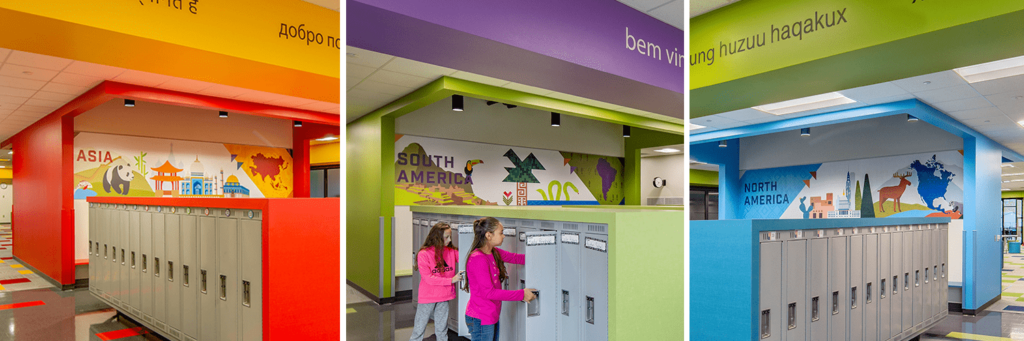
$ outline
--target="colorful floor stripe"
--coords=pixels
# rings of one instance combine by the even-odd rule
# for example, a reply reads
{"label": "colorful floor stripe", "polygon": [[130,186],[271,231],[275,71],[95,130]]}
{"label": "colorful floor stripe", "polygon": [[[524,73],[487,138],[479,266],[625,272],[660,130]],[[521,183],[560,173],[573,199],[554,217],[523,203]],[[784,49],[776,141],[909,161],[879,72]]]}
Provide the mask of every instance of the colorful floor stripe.
{"label": "colorful floor stripe", "polygon": [[10,304],[0,305],[0,310],[4,310],[20,308],[36,306],[42,305],[46,304],[42,301],[29,301],[31,302],[26,302]]}
{"label": "colorful floor stripe", "polygon": [[135,336],[138,336],[143,334],[147,334],[150,332],[145,330],[141,327],[137,327],[133,328],[125,329],[96,334],[100,340],[113,340]]}
{"label": "colorful floor stripe", "polygon": [[30,274],[34,273],[30,270],[20,270],[22,271],[17,271],[21,274]]}
{"label": "colorful floor stripe", "polygon": [[1010,338],[982,335],[971,334],[958,332],[952,332],[946,336],[952,338],[967,340],[986,341],[1012,341],[1012,339]]}
{"label": "colorful floor stripe", "polygon": [[21,283],[31,282],[29,279],[25,278],[17,278],[19,279],[1,280],[0,281],[0,285],[5,285]]}

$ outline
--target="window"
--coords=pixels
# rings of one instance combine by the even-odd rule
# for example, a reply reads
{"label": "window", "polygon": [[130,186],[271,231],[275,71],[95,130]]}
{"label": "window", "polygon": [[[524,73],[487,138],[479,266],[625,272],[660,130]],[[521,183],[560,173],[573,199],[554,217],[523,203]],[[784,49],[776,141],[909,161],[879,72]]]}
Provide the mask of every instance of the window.
{"label": "window", "polygon": [[310,172],[310,197],[313,198],[340,197],[340,166],[336,164],[334,165],[312,166]]}
{"label": "window", "polygon": [[691,220],[718,220],[718,189],[711,187],[702,187],[692,186],[690,191],[689,204]]}

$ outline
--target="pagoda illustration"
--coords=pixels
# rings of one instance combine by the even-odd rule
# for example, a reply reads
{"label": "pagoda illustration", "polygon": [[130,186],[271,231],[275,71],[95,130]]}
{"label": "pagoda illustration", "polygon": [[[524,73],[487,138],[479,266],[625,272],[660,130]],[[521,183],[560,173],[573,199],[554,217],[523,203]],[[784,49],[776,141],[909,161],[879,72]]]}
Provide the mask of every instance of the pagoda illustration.
{"label": "pagoda illustration", "polygon": [[[162,166],[150,169],[158,173],[157,175],[150,178],[155,181],[155,197],[177,197],[179,193],[179,183],[184,179],[176,174],[184,170],[174,167],[168,159]],[[171,190],[164,190],[164,182],[170,183],[172,187]]]}

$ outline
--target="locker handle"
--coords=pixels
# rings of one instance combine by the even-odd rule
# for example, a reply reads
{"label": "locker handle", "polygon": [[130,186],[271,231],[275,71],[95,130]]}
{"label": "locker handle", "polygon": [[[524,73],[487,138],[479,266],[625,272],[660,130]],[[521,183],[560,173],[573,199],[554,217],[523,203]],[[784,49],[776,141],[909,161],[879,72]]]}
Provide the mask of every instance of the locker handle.
{"label": "locker handle", "polygon": [[201,269],[201,291],[203,294],[207,294],[208,290],[207,289],[207,271]]}
{"label": "locker handle", "polygon": [[130,266],[132,269],[136,268],[136,260],[135,253],[133,250],[130,255]]}
{"label": "locker handle", "polygon": [[147,264],[147,255],[143,254],[142,255],[142,271],[143,273],[147,272],[148,269]]}
{"label": "locker handle", "polygon": [[88,256],[89,255],[93,255],[93,243],[90,239],[89,244]]}
{"label": "locker handle", "polygon": [[898,276],[893,276],[892,281],[892,294],[894,295],[898,294]]}
{"label": "locker handle", "polygon": [[595,302],[594,297],[586,296],[587,313],[586,318],[586,322],[590,324],[595,324]]}
{"label": "locker handle", "polygon": [[761,312],[761,338],[763,339],[771,337],[770,324],[770,309],[766,309]]}
{"label": "locker handle", "polygon": [[819,320],[820,319],[819,310],[819,298],[820,297],[816,296],[812,298],[811,303],[811,321],[814,322]]}
{"label": "locker handle", "polygon": [[168,280],[169,282],[173,282],[173,271],[174,269],[173,265],[173,261],[169,261],[167,263],[169,264],[167,265],[168,271]]}
{"label": "locker handle", "polygon": [[920,270],[915,270],[915,282],[914,280],[915,285],[913,286],[918,287],[920,286]]}
{"label": "locker handle", "polygon": [[104,253],[103,251],[104,259],[108,259],[108,245],[106,244],[104,244],[104,249],[103,247]]}
{"label": "locker handle", "polygon": [[929,268],[926,267],[924,270],[924,276],[925,284],[928,284],[929,282]]}
{"label": "locker handle", "polygon": [[904,286],[906,291],[910,290],[910,283],[909,276],[909,272],[907,272],[906,274],[905,272],[905,277]]}
{"label": "locker handle", "polygon": [[797,327],[796,323],[796,303],[794,302],[795,303],[790,303],[788,306],[788,329],[791,330],[795,329]]}
{"label": "locker handle", "polygon": [[225,275],[219,275],[220,279],[220,298],[223,302],[227,300],[226,294],[227,295],[226,285],[227,281],[227,276]]}
{"label": "locker handle", "polygon": [[839,301],[838,303],[839,297],[839,291],[834,291],[832,295],[832,314],[835,315],[839,314]]}
{"label": "locker handle", "polygon": [[872,302],[872,284],[873,283],[869,282],[866,284],[865,303],[866,304],[871,304]]}
{"label": "locker handle", "polygon": [[160,259],[157,257],[155,257],[154,260],[154,275],[155,277],[159,277],[160,275]]}
{"label": "locker handle", "polygon": [[856,309],[858,305],[857,304],[857,287],[855,286],[851,288],[851,309]]}
{"label": "locker handle", "polygon": [[881,286],[880,295],[881,299],[885,299],[886,297],[886,279],[882,278],[884,279],[880,279],[880,288]]}
{"label": "locker handle", "polygon": [[187,265],[183,265],[183,282],[182,282],[184,287],[188,287],[189,285],[189,266]]}
{"label": "locker handle", "polygon": [[541,316],[540,291],[538,290],[533,292],[536,298],[527,303],[527,317],[537,316]]}
{"label": "locker handle", "polygon": [[569,316],[570,296],[568,291],[564,290],[562,290],[562,314],[566,316]]}
{"label": "locker handle", "polygon": [[125,250],[123,247],[121,250],[121,264],[124,265],[125,265]]}
{"label": "locker handle", "polygon": [[938,268],[937,266],[933,266],[932,277],[933,275],[933,280],[936,281],[938,280]]}
{"label": "locker handle", "polygon": [[243,296],[242,305],[246,307],[251,307],[250,302],[250,282],[246,280],[242,280],[243,292]]}
{"label": "locker handle", "polygon": [[946,276],[946,267],[945,263],[942,263],[942,278],[945,278]]}

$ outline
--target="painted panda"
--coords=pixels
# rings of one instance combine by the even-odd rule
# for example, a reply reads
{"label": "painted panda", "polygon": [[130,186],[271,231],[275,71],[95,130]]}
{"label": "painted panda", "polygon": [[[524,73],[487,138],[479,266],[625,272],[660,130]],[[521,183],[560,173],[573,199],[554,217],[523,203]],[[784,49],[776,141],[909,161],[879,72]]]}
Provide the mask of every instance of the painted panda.
{"label": "painted panda", "polygon": [[131,181],[134,179],[134,174],[127,162],[122,161],[118,162],[114,162],[106,171],[104,176],[103,185],[104,190],[108,193],[110,193],[113,187],[114,192],[121,195],[127,195],[129,191]]}

